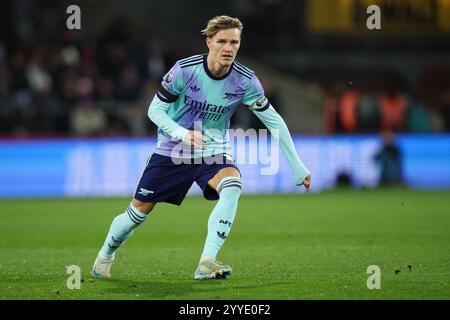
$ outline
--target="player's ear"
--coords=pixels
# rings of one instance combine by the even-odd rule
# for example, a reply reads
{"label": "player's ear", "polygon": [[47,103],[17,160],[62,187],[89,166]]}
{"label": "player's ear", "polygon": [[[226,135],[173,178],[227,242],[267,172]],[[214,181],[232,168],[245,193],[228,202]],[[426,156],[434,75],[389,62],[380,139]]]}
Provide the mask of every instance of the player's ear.
{"label": "player's ear", "polygon": [[211,49],[211,47],[210,46],[212,41],[211,38],[207,37],[206,38],[206,44],[209,49]]}

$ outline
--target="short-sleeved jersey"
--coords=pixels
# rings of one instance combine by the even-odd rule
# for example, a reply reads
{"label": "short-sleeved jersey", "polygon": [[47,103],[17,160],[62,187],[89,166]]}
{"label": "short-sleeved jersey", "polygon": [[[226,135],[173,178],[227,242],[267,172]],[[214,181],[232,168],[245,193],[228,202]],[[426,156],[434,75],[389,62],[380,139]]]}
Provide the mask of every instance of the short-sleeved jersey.
{"label": "short-sleeved jersey", "polygon": [[[189,130],[201,130],[206,139],[207,150],[184,148],[181,157],[204,157],[222,153],[230,153],[229,138],[228,130],[230,125],[230,118],[241,103],[250,107],[256,103],[259,110],[263,110],[269,107],[269,103],[264,96],[264,91],[258,79],[252,70],[235,61],[226,74],[220,77],[214,76],[207,67],[207,54],[202,54],[179,60],[163,78],[161,87],[156,95],[162,101],[171,104],[167,112],[168,116],[181,126]],[[180,148],[180,141],[176,141],[158,128],[158,141],[155,153],[172,157],[180,152],[173,152],[175,148]]]}

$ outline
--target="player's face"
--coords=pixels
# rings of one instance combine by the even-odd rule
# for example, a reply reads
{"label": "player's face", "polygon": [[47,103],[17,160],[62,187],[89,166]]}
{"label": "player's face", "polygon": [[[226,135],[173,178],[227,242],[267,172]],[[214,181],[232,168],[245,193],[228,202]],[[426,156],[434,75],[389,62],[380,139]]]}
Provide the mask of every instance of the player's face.
{"label": "player's face", "polygon": [[207,38],[207,45],[209,49],[209,55],[214,61],[220,65],[225,66],[230,66],[234,60],[240,46],[241,32],[238,28],[229,29],[221,30],[215,34],[212,38]]}

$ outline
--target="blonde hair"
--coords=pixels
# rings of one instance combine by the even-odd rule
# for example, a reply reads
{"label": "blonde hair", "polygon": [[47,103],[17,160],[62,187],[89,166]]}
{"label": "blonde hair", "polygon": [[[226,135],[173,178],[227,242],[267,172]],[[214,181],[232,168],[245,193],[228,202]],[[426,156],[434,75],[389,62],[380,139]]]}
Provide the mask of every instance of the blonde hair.
{"label": "blonde hair", "polygon": [[217,16],[208,21],[207,27],[201,31],[202,34],[209,38],[213,37],[221,30],[236,28],[240,30],[241,32],[243,29],[243,25],[241,21],[237,18],[234,18],[224,15],[220,16]]}

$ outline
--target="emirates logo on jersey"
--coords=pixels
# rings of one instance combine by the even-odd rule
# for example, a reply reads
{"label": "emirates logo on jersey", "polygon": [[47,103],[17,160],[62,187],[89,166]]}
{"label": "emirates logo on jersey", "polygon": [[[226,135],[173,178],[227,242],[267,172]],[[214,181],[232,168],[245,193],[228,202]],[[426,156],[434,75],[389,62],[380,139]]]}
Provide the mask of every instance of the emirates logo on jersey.
{"label": "emirates logo on jersey", "polygon": [[191,115],[197,116],[200,119],[208,120],[213,121],[217,121],[221,119],[222,115],[228,113],[232,108],[231,106],[213,105],[215,104],[208,103],[208,101],[203,102],[194,100],[190,97],[186,95],[184,101],[185,105],[190,107],[189,111]]}

